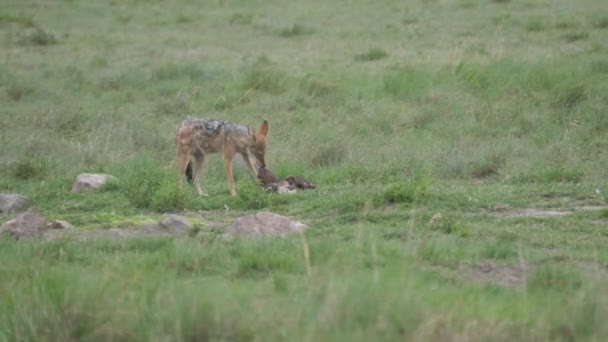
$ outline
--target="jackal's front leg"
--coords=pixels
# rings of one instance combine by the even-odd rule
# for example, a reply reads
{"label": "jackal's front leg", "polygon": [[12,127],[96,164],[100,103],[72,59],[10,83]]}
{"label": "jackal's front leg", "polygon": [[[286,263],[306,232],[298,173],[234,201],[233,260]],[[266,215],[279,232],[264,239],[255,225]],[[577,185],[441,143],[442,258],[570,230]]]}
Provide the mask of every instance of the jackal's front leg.
{"label": "jackal's front leg", "polygon": [[257,166],[254,162],[254,157],[252,157],[248,152],[242,154],[244,160],[253,178],[256,179],[258,175],[258,171],[259,171]]}
{"label": "jackal's front leg", "polygon": [[230,192],[232,196],[236,196],[235,186],[234,181],[232,170],[232,160],[235,154],[235,152],[230,148],[225,147],[224,150],[224,159],[225,169],[227,180],[229,186]]}
{"label": "jackal's front leg", "polygon": [[201,188],[199,180],[202,174],[204,166],[205,159],[205,155],[195,155],[194,160],[194,167],[192,181],[195,188],[198,194],[202,196],[208,196],[208,194],[204,192]]}

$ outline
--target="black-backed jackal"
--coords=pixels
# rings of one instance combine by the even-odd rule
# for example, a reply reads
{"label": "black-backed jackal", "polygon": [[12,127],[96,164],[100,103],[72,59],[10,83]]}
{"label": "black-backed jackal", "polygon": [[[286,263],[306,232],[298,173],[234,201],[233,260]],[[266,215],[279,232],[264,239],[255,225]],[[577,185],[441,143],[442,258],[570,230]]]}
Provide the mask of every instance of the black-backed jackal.
{"label": "black-backed jackal", "polygon": [[253,177],[256,178],[260,167],[265,167],[265,160],[264,160],[268,130],[268,123],[265,119],[257,132],[252,128],[221,120],[186,118],[177,130],[176,138],[177,150],[179,161],[179,167],[178,186],[182,186],[185,173],[200,195],[206,195],[201,188],[199,181],[203,168],[206,156],[212,153],[223,152],[226,175],[231,195],[235,196],[236,194],[232,169],[232,159],[237,153],[241,155]]}

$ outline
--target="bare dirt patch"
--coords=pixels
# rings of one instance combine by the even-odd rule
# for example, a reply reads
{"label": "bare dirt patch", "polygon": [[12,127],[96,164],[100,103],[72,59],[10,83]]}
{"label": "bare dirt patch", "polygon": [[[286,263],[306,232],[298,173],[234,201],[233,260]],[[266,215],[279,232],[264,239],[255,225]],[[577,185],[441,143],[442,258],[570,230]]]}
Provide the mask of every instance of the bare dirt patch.
{"label": "bare dirt patch", "polygon": [[492,209],[482,209],[481,215],[510,218],[521,217],[538,217],[536,218],[565,216],[571,214],[582,211],[587,211],[608,210],[608,206],[602,205],[599,206],[586,205],[582,206],[578,206],[567,208],[512,208],[499,206]]}
{"label": "bare dirt patch", "polygon": [[508,287],[515,287],[522,286],[525,281],[526,271],[525,267],[505,265],[500,265],[493,261],[486,261],[481,263],[472,265],[468,264],[461,264],[458,269],[459,274],[466,279],[478,282],[493,282]]}
{"label": "bare dirt patch", "polygon": [[522,264],[517,266],[500,264],[493,260],[486,260],[473,264],[461,263],[456,271],[459,277],[472,282],[484,283],[488,282],[511,288],[522,287],[526,287],[526,278],[532,274],[541,267],[545,265],[551,265],[564,264],[582,272],[582,274],[589,276],[603,276],[608,274],[608,265],[590,261],[561,260],[560,258]]}

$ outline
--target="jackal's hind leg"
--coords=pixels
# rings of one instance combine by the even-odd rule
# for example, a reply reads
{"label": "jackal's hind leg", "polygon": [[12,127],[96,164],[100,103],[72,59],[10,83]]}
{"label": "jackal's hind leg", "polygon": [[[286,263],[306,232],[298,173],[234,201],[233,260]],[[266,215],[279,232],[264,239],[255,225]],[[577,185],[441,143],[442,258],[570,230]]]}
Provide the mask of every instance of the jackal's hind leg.
{"label": "jackal's hind leg", "polygon": [[178,148],[179,168],[179,172],[177,181],[179,189],[180,188],[181,189],[183,185],[183,178],[185,174],[189,164],[190,160],[190,152],[189,148],[179,146]]}

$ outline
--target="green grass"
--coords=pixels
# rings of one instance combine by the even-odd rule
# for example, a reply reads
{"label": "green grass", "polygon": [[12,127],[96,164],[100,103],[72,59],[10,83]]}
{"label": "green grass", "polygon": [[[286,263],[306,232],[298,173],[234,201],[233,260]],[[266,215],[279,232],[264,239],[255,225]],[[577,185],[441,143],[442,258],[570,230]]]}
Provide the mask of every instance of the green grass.
{"label": "green grass", "polygon": [[[47,218],[68,220],[78,231],[113,228],[139,228],[168,212],[184,214],[196,224],[196,235],[184,238],[142,236],[130,239],[23,241],[0,240],[0,341],[113,340],[604,340],[608,335],[605,324],[608,281],[606,242],[608,178],[608,110],[606,6],[601,0],[516,1],[480,0],[397,2],[320,2],[232,1],[202,4],[182,0],[144,4],[138,1],[98,2],[29,0],[5,4],[0,11],[0,191],[21,193],[33,199],[32,210]],[[175,128],[188,115],[219,118],[256,127],[266,118],[270,124],[267,165],[277,176],[300,175],[316,184],[317,189],[286,196],[265,192],[253,182],[240,161],[233,162],[238,196],[230,197],[220,154],[210,156],[201,183],[210,197],[197,197],[190,186],[176,189]],[[237,216],[268,210],[305,222],[310,228],[302,235],[278,239],[248,241],[223,239],[222,232]],[[71,194],[71,182],[82,172],[105,172],[119,178],[96,193]],[[518,215],[525,208],[549,211],[573,211],[571,215],[529,217]]]}

